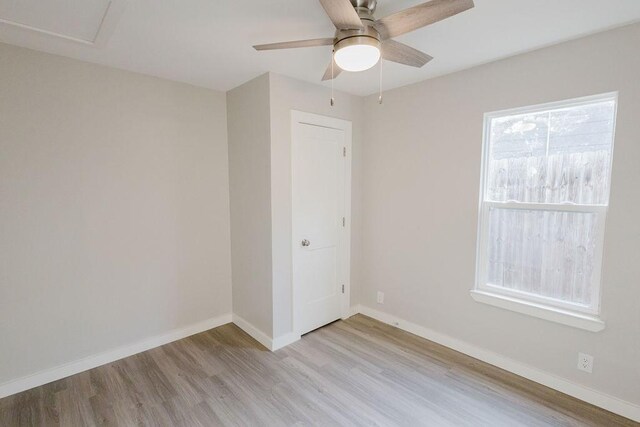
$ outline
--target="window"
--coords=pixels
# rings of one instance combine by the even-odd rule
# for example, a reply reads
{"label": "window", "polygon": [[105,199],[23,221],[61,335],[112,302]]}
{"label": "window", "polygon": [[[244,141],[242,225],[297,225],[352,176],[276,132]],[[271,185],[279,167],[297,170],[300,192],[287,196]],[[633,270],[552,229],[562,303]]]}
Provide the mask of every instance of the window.
{"label": "window", "polygon": [[617,98],[616,93],[514,110],[486,114],[479,223],[476,286],[472,294],[479,301],[592,330],[601,330],[605,325],[598,320],[600,297],[600,275],[605,219],[608,203]]}

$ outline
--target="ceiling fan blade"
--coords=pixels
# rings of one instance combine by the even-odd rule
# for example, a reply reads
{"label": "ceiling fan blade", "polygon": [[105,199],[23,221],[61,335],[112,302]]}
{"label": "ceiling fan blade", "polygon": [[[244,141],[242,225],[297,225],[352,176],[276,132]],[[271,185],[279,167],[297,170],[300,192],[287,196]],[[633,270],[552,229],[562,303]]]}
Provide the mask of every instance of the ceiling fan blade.
{"label": "ceiling fan blade", "polygon": [[[323,76],[322,81],[331,80],[332,78],[332,64],[330,63],[325,72]],[[342,71],[342,69],[336,64],[335,60],[332,59],[333,63],[333,78],[335,79]]]}
{"label": "ceiling fan blade", "polygon": [[319,0],[331,20],[337,29],[347,30],[348,29],[363,29],[364,27],[358,14],[349,0]]}
{"label": "ceiling fan blade", "polygon": [[382,47],[382,58],[386,60],[420,68],[434,58],[429,55],[402,43],[392,40],[384,40]]}
{"label": "ceiling fan blade", "polygon": [[431,0],[431,1],[406,9],[376,21],[374,25],[384,39],[395,37],[415,30],[455,15],[474,7],[474,0]]}
{"label": "ceiling fan blade", "polygon": [[335,39],[331,38],[323,38],[319,39],[315,39],[294,41],[274,43],[268,44],[257,45],[253,46],[257,51],[265,50],[284,49],[295,48],[312,47],[329,45],[333,45]]}

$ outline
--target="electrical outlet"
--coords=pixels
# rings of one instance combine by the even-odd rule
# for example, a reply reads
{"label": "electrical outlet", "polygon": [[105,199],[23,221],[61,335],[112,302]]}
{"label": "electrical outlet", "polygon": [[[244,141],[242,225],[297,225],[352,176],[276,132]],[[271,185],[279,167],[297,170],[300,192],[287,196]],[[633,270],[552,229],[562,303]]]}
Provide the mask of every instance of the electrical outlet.
{"label": "electrical outlet", "polygon": [[377,293],[377,303],[380,304],[384,304],[384,293],[379,291]]}
{"label": "electrical outlet", "polygon": [[578,369],[592,374],[594,360],[593,356],[587,354],[581,353],[579,353],[578,356],[578,366],[577,364]]}

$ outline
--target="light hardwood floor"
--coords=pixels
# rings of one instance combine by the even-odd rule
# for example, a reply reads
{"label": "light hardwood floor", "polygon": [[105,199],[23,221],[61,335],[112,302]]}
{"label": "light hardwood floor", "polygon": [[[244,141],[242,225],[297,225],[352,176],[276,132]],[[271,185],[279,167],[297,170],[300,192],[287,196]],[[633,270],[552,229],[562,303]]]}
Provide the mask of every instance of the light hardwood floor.
{"label": "light hardwood floor", "polygon": [[487,426],[555,426],[562,425],[629,426],[638,424],[433,343],[358,314],[346,321],[339,321],[304,336],[302,340],[272,354],[234,325],[230,324],[16,395],[0,400],[0,426],[64,425],[69,426],[101,425],[276,426],[282,425]]}

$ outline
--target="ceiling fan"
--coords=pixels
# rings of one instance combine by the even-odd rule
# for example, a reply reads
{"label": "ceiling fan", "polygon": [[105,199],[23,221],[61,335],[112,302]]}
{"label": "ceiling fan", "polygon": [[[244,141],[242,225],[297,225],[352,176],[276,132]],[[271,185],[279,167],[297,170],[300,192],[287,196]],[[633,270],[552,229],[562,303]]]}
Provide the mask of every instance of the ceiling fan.
{"label": "ceiling fan", "polygon": [[320,0],[321,4],[336,28],[335,37],[266,44],[253,46],[257,51],[265,50],[282,49],[333,45],[333,61],[329,65],[322,80],[329,80],[336,77],[342,70],[354,72],[366,70],[374,66],[381,58],[409,66],[422,67],[433,58],[425,53],[391,39],[447,18],[474,7],[474,0],[434,0],[412,7],[377,20],[373,17],[377,4],[377,0]]}

